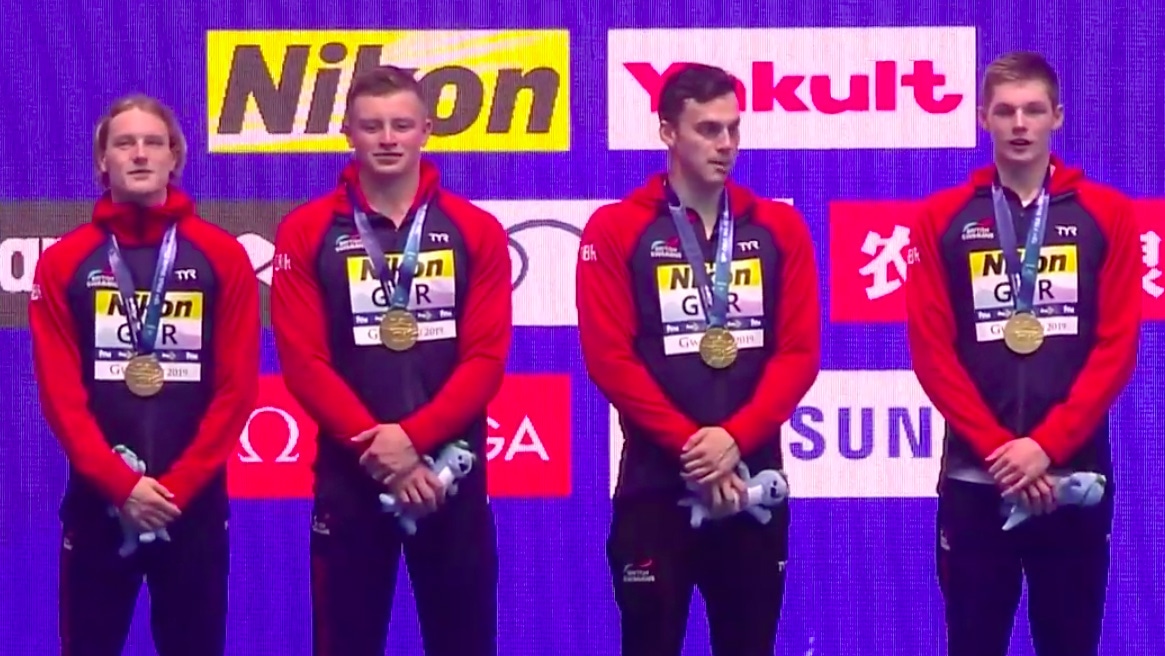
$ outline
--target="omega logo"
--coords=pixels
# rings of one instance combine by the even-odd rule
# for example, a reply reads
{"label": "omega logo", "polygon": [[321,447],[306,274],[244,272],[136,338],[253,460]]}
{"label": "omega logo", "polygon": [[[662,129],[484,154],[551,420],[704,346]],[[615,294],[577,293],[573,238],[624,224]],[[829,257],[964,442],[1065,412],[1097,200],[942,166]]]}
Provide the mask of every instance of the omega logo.
{"label": "omega logo", "polygon": [[298,443],[300,436],[300,428],[296,419],[288,412],[281,408],[273,406],[263,406],[254,410],[250,415],[240,437],[240,449],[239,458],[242,463],[260,463],[265,462],[252,445],[250,434],[252,422],[261,414],[270,413],[278,417],[285,425],[287,434],[282,451],[272,461],[276,463],[294,463],[299,460]]}

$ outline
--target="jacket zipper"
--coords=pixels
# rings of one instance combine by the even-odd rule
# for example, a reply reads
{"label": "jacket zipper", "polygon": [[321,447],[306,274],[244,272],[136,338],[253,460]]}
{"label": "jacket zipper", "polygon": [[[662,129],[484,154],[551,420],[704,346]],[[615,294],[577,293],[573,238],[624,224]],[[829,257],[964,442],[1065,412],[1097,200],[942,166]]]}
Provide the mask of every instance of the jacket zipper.
{"label": "jacket zipper", "polygon": [[1021,359],[1018,364],[1017,378],[1018,390],[1018,394],[1017,421],[1015,429],[1017,437],[1025,437],[1025,430],[1026,418],[1025,414],[1026,398],[1026,373],[1025,360]]}
{"label": "jacket zipper", "polygon": [[[1016,435],[1019,439],[1025,436],[1026,412],[1026,356],[1020,356],[1017,366],[1017,382],[1018,386],[1017,397],[1018,403],[1016,411],[1017,422],[1015,428]],[[1026,235],[1031,228],[1031,215],[1030,208],[1024,208],[1021,203],[1019,215],[1028,220],[1024,222],[1028,230],[1020,234]],[[1013,297],[1018,296],[1019,290],[1012,290]]]}

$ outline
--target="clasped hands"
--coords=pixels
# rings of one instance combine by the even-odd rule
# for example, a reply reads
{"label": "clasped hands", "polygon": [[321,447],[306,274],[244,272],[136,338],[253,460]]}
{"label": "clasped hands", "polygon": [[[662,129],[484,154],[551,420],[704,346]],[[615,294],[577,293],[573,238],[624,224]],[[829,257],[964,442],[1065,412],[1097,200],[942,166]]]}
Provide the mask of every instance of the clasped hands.
{"label": "clasped hands", "polygon": [[354,443],[369,443],[358,462],[372,478],[386,487],[404,507],[411,517],[419,518],[436,511],[445,500],[445,488],[432,470],[423,464],[410,439],[399,424],[381,424],[350,438]]}
{"label": "clasped hands", "polygon": [[1008,441],[987,457],[989,472],[1002,493],[1003,498],[1013,501],[1034,516],[1049,513],[1056,509],[1055,489],[1056,481],[1046,473],[1050,465],[1050,459],[1039,444],[1029,437]]}
{"label": "clasped hands", "polygon": [[706,427],[695,432],[683,446],[680,459],[683,468],[682,476],[685,481],[699,489],[705,506],[710,510],[712,518],[722,518],[739,512],[747,502],[747,484],[735,471],[740,461],[740,453],[737,443],[729,433],[720,427]]}
{"label": "clasped hands", "polygon": [[121,520],[140,533],[157,532],[181,516],[181,510],[173,503],[174,495],[153,477],[142,476],[137,482],[118,513]]}

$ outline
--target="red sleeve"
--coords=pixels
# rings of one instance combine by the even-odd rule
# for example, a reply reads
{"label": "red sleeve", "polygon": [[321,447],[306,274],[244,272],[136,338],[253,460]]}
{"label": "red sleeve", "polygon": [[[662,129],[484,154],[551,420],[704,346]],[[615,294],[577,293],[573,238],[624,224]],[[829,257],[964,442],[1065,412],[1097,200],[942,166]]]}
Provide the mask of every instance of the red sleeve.
{"label": "red sleeve", "polygon": [[1139,233],[1130,200],[1114,191],[1086,193],[1089,188],[1085,187],[1078,192],[1079,201],[1098,223],[1108,239],[1107,253],[1098,278],[1098,318],[1093,349],[1064,401],[1054,406],[1040,425],[1032,431],[1031,438],[1040,444],[1053,463],[1064,464],[1086,442],[1131,377],[1136,364],[1141,318],[1141,251]]}
{"label": "red sleeve", "polygon": [[800,212],[782,203],[764,202],[757,214],[759,221],[772,232],[783,257],[780,275],[779,307],[775,307],[777,344],[764,369],[752,398],[723,424],[723,428],[735,439],[741,452],[746,455],[780,434],[780,426],[787,421],[816,380],[820,367],[821,317],[820,313],[819,282],[812,240]]}
{"label": "red sleeve", "polygon": [[628,260],[637,237],[634,217],[622,212],[620,205],[610,205],[599,209],[589,220],[582,233],[576,275],[576,301],[581,347],[589,377],[620,414],[645,431],[655,441],[678,457],[687,441],[700,427],[671,404],[632,347],[638,321]]}
{"label": "red sleeve", "polygon": [[82,360],[78,345],[77,328],[67,298],[70,281],[81,262],[102,243],[100,236],[85,227],[65,237],[43,252],[37,263],[29,308],[29,320],[35,372],[42,411],[50,428],[59,441],[73,468],[98,489],[108,501],[117,507],[122,506],[141,476],[133,471],[113,452],[89,410],[89,396],[83,381]]}
{"label": "red sleeve", "polygon": [[354,452],[361,453],[366,445],[353,443],[350,438],[379,424],[332,365],[322,291],[317,277],[315,259],[331,216],[320,211],[318,220],[310,213],[313,208],[307,205],[286,217],[277,229],[270,302],[272,326],[283,378],[290,393],[326,434],[346,445]]}
{"label": "red sleeve", "polygon": [[260,327],[258,284],[247,254],[239,243],[228,234],[209,224],[197,222],[183,232],[205,255],[214,271],[217,283],[213,321],[213,397],[194,439],[168,471],[158,481],[175,495],[174,503],[181,508],[185,507],[214,475],[224,467],[231,456],[257,400],[259,375]]}
{"label": "red sleeve", "polygon": [[462,430],[476,417],[483,414],[502,386],[512,333],[512,282],[508,235],[497,219],[464,201],[456,200],[448,213],[464,236],[470,260],[469,280],[463,312],[458,322],[459,361],[449,378],[433,398],[399,424],[409,437],[418,453],[427,453]]}
{"label": "red sleeve", "polygon": [[966,439],[982,459],[1016,436],[1001,426],[988,408],[960,361],[956,351],[956,327],[940,243],[939,227],[945,225],[969,199],[971,191],[969,187],[937,195],[926,203],[912,227],[907,255],[908,269],[906,284],[907,334],[915,374],[924,392],[955,433]]}

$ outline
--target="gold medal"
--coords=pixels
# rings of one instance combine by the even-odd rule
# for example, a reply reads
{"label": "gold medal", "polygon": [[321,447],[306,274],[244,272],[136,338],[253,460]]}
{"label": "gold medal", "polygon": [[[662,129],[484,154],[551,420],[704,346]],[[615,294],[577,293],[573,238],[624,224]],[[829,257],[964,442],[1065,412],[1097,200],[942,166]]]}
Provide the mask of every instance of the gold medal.
{"label": "gold medal", "polygon": [[717,369],[723,369],[732,365],[735,361],[738,353],[738,349],[735,339],[728,330],[718,327],[708,329],[701,338],[699,346],[700,355],[704,363],[710,367]]}
{"label": "gold medal", "polygon": [[136,355],[127,363],[125,370],[125,381],[130,391],[136,396],[143,398],[151,397],[159,393],[164,385],[164,371],[162,366],[153,355]]}
{"label": "gold medal", "polygon": [[1029,313],[1015,313],[1007,321],[1003,329],[1005,345],[1012,351],[1018,354],[1027,355],[1035,352],[1041,347],[1044,339],[1044,328],[1037,318]]}
{"label": "gold medal", "polygon": [[419,325],[412,313],[404,309],[391,309],[386,312],[379,325],[380,338],[384,346],[393,351],[401,352],[411,349],[417,343],[419,336]]}

